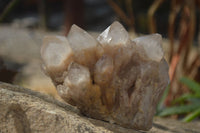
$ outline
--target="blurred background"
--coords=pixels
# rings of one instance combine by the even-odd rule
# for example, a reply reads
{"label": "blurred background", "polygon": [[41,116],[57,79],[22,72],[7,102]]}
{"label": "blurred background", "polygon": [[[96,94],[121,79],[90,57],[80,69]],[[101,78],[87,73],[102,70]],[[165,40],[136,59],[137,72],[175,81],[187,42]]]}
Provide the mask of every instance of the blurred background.
{"label": "blurred background", "polygon": [[200,0],[119,0],[0,0],[0,81],[15,84],[48,94],[60,100],[60,99],[50,79],[44,75],[41,68],[40,53],[40,47],[42,43],[42,38],[46,35],[67,35],[72,24],[76,24],[87,31],[95,37],[114,21],[120,21],[129,32],[132,39],[138,36],[146,34],[157,33],[161,34],[163,37],[163,46],[165,53],[165,57],[169,65],[170,84],[167,88],[157,108],[157,115],[162,116],[168,116],[188,122],[192,120],[199,120],[200,112]]}

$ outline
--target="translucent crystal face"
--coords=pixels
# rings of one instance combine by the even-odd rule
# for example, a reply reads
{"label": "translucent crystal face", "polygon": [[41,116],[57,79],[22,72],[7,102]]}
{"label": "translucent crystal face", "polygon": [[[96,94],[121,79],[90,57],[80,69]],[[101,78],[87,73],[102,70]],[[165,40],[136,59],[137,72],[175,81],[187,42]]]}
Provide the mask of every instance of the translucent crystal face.
{"label": "translucent crystal face", "polygon": [[114,22],[114,23],[110,25],[107,29],[98,36],[97,40],[103,45],[115,45],[126,44],[129,39],[129,35],[124,27],[118,22]]}
{"label": "translucent crystal face", "polygon": [[112,122],[116,123],[122,126],[142,130],[147,130],[151,128],[152,124],[152,119],[154,115],[156,106],[163,92],[169,81],[168,70],[168,65],[163,57],[164,55],[162,48],[162,37],[158,34],[154,34],[137,38],[132,41],[129,37],[128,33],[122,25],[118,22],[115,22],[101,33],[97,39],[95,39],[85,31],[75,25],[73,25],[67,37],[45,37],[41,51],[42,58],[46,66],[48,75],[50,76],[57,89],[59,95],[67,102],[78,107],[83,114],[90,117]]}
{"label": "translucent crystal face", "polygon": [[70,59],[73,53],[71,48],[70,48],[68,40],[64,37],[58,36],[51,36],[44,38],[43,47],[42,45],[41,51],[41,55],[47,68],[56,68],[65,67]]}
{"label": "translucent crystal face", "polygon": [[103,57],[98,60],[95,66],[94,73],[94,81],[100,85],[104,85],[111,81],[112,76],[114,68],[113,60],[110,56],[104,55]]}
{"label": "translucent crystal face", "polygon": [[100,47],[97,48],[98,44],[98,43],[92,36],[82,29],[75,25],[72,25],[72,26],[68,35],[67,38],[69,40],[70,46],[73,49],[74,53],[74,58],[76,62],[82,65],[89,67],[91,70],[94,63],[98,55],[98,53],[97,49],[99,49]]}
{"label": "translucent crystal face", "polygon": [[97,41],[89,34],[85,31],[79,27],[75,25],[72,25],[72,26],[69,33],[67,37],[70,43],[71,48],[76,52],[82,51],[82,50],[90,48],[95,48],[97,44]]}
{"label": "translucent crystal face", "polygon": [[151,59],[155,61],[159,61],[163,58],[164,54],[162,46],[162,39],[161,35],[157,34],[151,34],[153,35],[149,35],[137,38],[132,41],[136,42],[137,45],[141,45],[144,49],[147,56]]}
{"label": "translucent crystal face", "polygon": [[91,83],[89,82],[91,82],[89,69],[85,67],[75,63],[72,63],[69,67],[67,75],[64,81],[64,85],[68,86],[75,89],[80,87],[85,88]]}

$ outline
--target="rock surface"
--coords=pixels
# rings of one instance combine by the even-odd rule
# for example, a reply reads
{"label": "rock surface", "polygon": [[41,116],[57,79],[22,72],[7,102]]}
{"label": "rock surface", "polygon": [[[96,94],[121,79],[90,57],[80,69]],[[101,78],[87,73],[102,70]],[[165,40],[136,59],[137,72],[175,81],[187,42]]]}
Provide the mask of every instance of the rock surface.
{"label": "rock surface", "polygon": [[[57,132],[62,133],[108,133],[142,133],[144,132],[136,131],[131,129],[127,129],[114,124],[112,124],[98,120],[91,119],[80,115],[77,109],[65,103],[58,101],[47,95],[43,94],[27,89],[17,86],[13,86],[13,85],[0,82],[0,133],[46,133],[53,133]],[[168,119],[155,118],[154,121],[153,128],[146,133],[200,133],[200,122],[182,123],[174,120]]]}
{"label": "rock surface", "polygon": [[119,22],[114,22],[95,39],[85,31],[77,26],[73,25],[67,37],[63,37],[53,36],[45,38],[41,49],[41,56],[43,60],[46,72],[52,80],[57,89],[59,95],[69,104],[77,106],[84,115],[90,117],[115,123],[125,127],[140,130],[149,130],[152,126],[152,120],[155,112],[156,106],[164,90],[167,86],[169,82],[168,69],[168,65],[164,57],[164,53],[162,47],[162,37],[158,34],[154,34],[141,37],[131,40],[127,31]]}

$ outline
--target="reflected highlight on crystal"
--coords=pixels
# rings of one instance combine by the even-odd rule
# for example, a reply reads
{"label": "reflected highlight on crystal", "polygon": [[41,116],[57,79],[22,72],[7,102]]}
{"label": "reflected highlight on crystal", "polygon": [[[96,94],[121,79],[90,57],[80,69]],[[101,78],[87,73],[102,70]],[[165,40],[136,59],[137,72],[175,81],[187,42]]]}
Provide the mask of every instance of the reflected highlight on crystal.
{"label": "reflected highlight on crystal", "polygon": [[45,38],[41,50],[41,55],[45,66],[45,70],[52,80],[57,89],[59,95],[67,102],[72,105],[77,106],[84,115],[90,117],[107,121],[121,125],[121,126],[140,130],[149,130],[152,126],[153,117],[155,112],[156,106],[161,97],[164,90],[169,83],[168,66],[164,58],[164,53],[162,47],[162,39],[161,35],[157,34],[148,35],[131,40],[128,33],[122,25],[118,22],[115,22],[101,33],[97,39],[95,39],[85,31],[77,26],[73,25],[67,37],[50,36]]}

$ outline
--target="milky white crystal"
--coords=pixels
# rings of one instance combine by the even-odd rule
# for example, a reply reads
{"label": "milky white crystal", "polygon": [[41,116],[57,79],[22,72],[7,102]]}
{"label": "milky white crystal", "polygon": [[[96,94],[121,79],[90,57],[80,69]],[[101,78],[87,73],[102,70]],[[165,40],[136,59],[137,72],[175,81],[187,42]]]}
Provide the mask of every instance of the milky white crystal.
{"label": "milky white crystal", "polygon": [[155,61],[159,61],[163,58],[164,54],[162,46],[162,38],[160,34],[151,34],[153,35],[149,35],[137,38],[132,41],[136,42],[137,45],[141,45],[144,49],[147,56],[151,59]]}
{"label": "milky white crystal", "polygon": [[47,69],[47,71],[52,72],[59,72],[65,70],[70,62],[72,61],[72,58],[73,52],[69,44],[68,40],[64,37],[60,36],[49,36],[44,38],[43,44],[41,48],[41,56]]}
{"label": "milky white crystal", "polygon": [[[65,78],[64,83],[63,85],[67,86],[72,89],[77,90],[77,93],[83,92],[86,87],[87,89],[87,87],[91,82],[89,69],[88,68],[75,63],[72,63],[69,67],[68,72]],[[83,89],[84,90],[79,90],[77,89],[81,89],[79,88]]]}
{"label": "milky white crystal", "polygon": [[95,39],[85,31],[77,26],[73,25],[67,37],[45,37],[41,51],[42,58],[46,67],[46,71],[56,86],[58,93],[64,100],[72,105],[77,106],[84,115],[94,118],[116,123],[124,127],[132,128],[140,130],[149,130],[152,126],[153,117],[155,112],[156,106],[161,97],[164,90],[169,83],[168,66],[164,58],[164,53],[162,47],[162,37],[158,34],[154,34],[141,37],[131,40],[127,31],[119,22],[114,22]]}
{"label": "milky white crystal", "polygon": [[94,65],[94,61],[95,62],[98,55],[97,54],[97,48],[98,42],[89,34],[85,31],[79,27],[75,25],[72,25],[72,26],[67,37],[69,41],[70,45],[73,50],[75,55],[74,54],[75,58],[74,59],[79,63],[86,66],[91,67]]}

